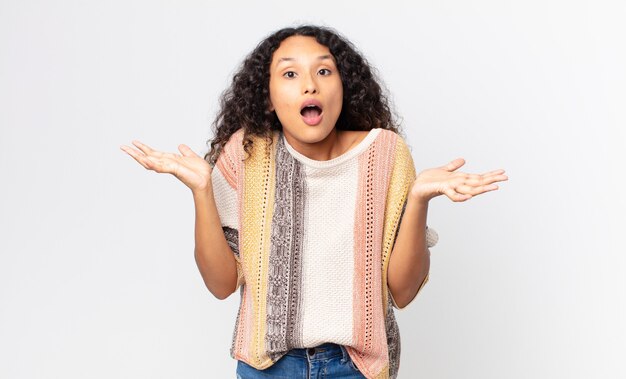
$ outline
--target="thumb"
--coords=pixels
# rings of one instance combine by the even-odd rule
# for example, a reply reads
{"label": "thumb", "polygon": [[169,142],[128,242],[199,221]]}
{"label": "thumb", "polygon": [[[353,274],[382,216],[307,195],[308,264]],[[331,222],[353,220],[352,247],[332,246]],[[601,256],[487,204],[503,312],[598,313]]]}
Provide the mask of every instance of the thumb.
{"label": "thumb", "polygon": [[197,154],[186,145],[182,144],[181,143],[178,147],[178,148],[182,155],[186,157],[190,157],[197,156]]}
{"label": "thumb", "polygon": [[449,163],[441,167],[443,169],[451,172],[456,170],[465,164],[465,160],[462,158],[458,158],[453,160]]}

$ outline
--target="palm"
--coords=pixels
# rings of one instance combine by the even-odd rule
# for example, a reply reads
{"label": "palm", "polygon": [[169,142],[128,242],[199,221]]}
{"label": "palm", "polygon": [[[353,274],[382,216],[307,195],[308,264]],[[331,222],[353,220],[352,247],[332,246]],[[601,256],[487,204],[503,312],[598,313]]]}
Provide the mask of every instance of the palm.
{"label": "palm", "polygon": [[160,173],[169,173],[175,176],[193,191],[205,189],[209,182],[212,169],[208,162],[196,154],[187,145],[179,145],[179,149],[182,155],[154,150],[148,146],[138,141],[133,141],[133,144],[140,150],[136,150],[126,146],[122,146],[121,149],[130,155],[140,164],[145,168]]}
{"label": "palm", "polygon": [[466,162],[460,157],[444,166],[425,170],[420,172],[412,186],[410,194],[417,199],[427,201],[439,195],[445,195],[454,201],[464,201],[482,193],[498,189],[498,186],[494,182],[504,181],[508,179],[503,170],[496,170],[480,174],[471,174],[455,171],[459,168]]}

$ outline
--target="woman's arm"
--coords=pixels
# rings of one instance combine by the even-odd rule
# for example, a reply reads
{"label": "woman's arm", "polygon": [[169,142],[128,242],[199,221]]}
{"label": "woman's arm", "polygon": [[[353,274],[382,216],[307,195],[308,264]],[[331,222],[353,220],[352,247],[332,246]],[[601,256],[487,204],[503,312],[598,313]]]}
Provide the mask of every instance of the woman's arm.
{"label": "woman's arm", "polygon": [[455,171],[466,163],[462,158],[457,158],[448,164],[441,167],[424,170],[419,174],[409,190],[406,207],[391,256],[388,268],[387,283],[392,296],[399,308],[405,307],[417,294],[424,283],[430,268],[430,252],[427,246],[426,235],[427,215],[429,201],[436,196],[445,195],[455,202],[462,202],[480,194],[498,189],[496,182],[509,180],[502,169],[479,174],[469,174]]}
{"label": "woman's arm", "polygon": [[132,157],[145,168],[160,173],[168,173],[173,175],[191,189],[193,195],[195,207],[195,246],[194,253],[197,265],[206,286],[213,295],[219,299],[224,299],[236,290],[237,278],[237,269],[234,254],[227,242],[221,224],[214,197],[211,177],[212,168],[205,160],[196,154],[186,145],[179,145],[179,149],[182,155],[157,151],[138,141],[132,141],[138,151],[125,145],[120,148]]}
{"label": "woman's arm", "polygon": [[428,201],[421,201],[415,200],[410,197],[407,202],[406,208],[400,224],[398,234],[389,261],[387,276],[388,287],[398,308],[403,308],[414,299],[427,276],[430,268],[430,253],[426,241],[426,232],[428,205]]}
{"label": "woman's arm", "polygon": [[213,295],[219,299],[225,299],[236,290],[237,278],[237,269],[234,254],[227,242],[222,228],[213,194],[212,186],[208,185],[205,190],[193,192],[195,208],[195,247],[194,252],[196,263],[206,286]]}

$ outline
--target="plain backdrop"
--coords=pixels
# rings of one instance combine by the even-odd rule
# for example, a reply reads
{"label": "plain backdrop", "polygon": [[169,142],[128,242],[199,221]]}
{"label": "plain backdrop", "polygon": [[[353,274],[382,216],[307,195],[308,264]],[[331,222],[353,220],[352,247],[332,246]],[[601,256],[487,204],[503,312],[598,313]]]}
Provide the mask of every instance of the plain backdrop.
{"label": "plain backdrop", "polygon": [[430,280],[409,308],[396,312],[403,340],[399,378],[626,378],[626,266],[624,173],[626,132],[626,3],[619,0],[490,0],[451,0],[394,2],[332,1],[300,2],[290,1],[55,1],[1,0],[0,15],[0,378],[234,378],[236,362],[228,356],[240,294],[220,302],[206,290],[194,261],[192,193],[172,176],[148,172],[118,148],[136,138],[163,151],[175,151],[182,142],[204,155],[220,96],[244,57],[268,34],[284,26],[312,23],[333,27],[354,43],[376,69],[388,90],[410,144],[418,172],[462,156],[468,163],[459,170],[478,173],[504,167],[510,179],[498,190],[459,204],[441,196],[431,201],[428,224],[439,232],[440,242],[432,251]]}

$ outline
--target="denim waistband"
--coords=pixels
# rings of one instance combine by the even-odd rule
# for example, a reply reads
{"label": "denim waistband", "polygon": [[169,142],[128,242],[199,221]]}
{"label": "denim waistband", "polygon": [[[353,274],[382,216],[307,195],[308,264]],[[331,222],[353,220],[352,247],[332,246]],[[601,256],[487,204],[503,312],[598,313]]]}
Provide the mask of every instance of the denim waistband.
{"label": "denim waistband", "polygon": [[309,358],[311,360],[324,359],[328,359],[337,356],[343,356],[343,358],[347,360],[348,354],[345,348],[341,345],[333,343],[325,343],[315,347],[309,348],[298,348],[292,349],[286,354],[288,355],[305,358]]}

